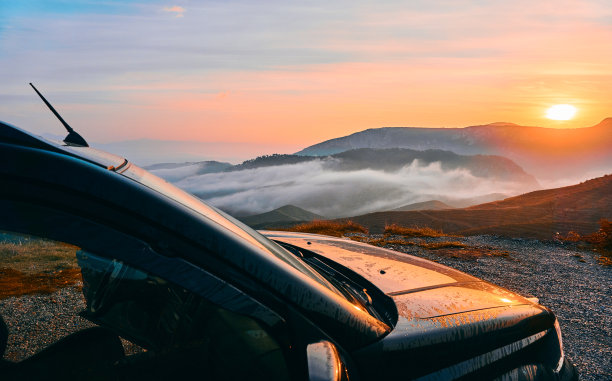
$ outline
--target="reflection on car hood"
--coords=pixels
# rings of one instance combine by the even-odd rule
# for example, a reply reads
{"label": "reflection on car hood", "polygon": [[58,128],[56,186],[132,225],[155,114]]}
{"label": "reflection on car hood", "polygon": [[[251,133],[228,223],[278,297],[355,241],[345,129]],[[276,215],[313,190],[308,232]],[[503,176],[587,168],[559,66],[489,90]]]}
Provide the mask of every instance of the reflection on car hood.
{"label": "reflection on car hood", "polygon": [[532,302],[516,294],[485,282],[464,273],[436,263],[416,257],[346,239],[299,233],[262,231],[269,238],[307,249],[332,260],[352,270],[365,278],[394,300],[398,309],[399,316],[408,319],[422,319],[500,307],[505,307],[524,304],[533,305]]}

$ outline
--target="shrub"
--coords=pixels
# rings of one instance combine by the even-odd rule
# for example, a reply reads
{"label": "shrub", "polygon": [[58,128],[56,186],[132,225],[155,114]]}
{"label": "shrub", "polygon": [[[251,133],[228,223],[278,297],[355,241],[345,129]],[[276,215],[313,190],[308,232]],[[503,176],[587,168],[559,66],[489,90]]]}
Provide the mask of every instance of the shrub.
{"label": "shrub", "polygon": [[440,230],[436,230],[429,227],[406,227],[395,224],[385,226],[384,234],[387,236],[392,235],[399,235],[407,237],[431,237],[450,236]]}
{"label": "shrub", "polygon": [[368,234],[368,229],[361,225],[349,220],[341,222],[325,220],[314,220],[314,221],[297,225],[285,230],[289,231],[318,234],[341,237],[348,233],[361,233]]}
{"label": "shrub", "polygon": [[578,242],[582,240],[584,238],[578,233],[573,231],[569,231],[566,236],[562,238],[562,240],[570,242]]}
{"label": "shrub", "polygon": [[435,250],[449,248],[469,248],[469,246],[463,243],[456,241],[446,241],[442,242],[422,243],[418,246],[431,250]]}
{"label": "shrub", "polygon": [[599,232],[602,237],[601,244],[602,249],[608,250],[612,250],[612,222],[606,219],[602,219],[598,222],[600,223],[600,228]]}
{"label": "shrub", "polygon": [[561,240],[572,242],[579,242],[581,241],[590,244],[594,251],[598,251],[601,255],[598,259],[598,263],[607,266],[612,265],[612,222],[607,219],[603,218],[599,220],[600,228],[597,232],[592,233],[588,235],[581,235],[578,233],[571,231]]}

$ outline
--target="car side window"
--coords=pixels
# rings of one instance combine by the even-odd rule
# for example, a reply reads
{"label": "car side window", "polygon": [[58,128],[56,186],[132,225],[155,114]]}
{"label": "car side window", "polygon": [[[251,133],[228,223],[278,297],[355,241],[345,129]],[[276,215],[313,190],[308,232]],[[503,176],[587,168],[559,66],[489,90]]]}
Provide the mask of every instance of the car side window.
{"label": "car side window", "polygon": [[197,373],[209,379],[289,379],[289,374],[283,348],[266,324],[250,316],[223,307],[186,288],[152,273],[125,263],[119,259],[92,253],[73,245],[10,232],[0,232],[0,374],[0,378],[43,378],[54,372],[86,378],[94,374],[120,379],[149,378],[156,379],[189,377]]}
{"label": "car side window", "polygon": [[[152,358],[158,363],[166,361],[180,362],[182,367],[198,367],[206,374],[213,375],[217,378],[262,379],[287,379],[288,375],[281,347],[260,323],[251,318],[220,307],[181,287],[122,263],[79,250],[76,255],[83,275],[83,290],[87,303],[84,315],[90,320],[107,327],[111,327],[128,339],[156,353]],[[177,354],[195,361],[192,365],[177,360]],[[129,369],[130,360],[123,364]]]}

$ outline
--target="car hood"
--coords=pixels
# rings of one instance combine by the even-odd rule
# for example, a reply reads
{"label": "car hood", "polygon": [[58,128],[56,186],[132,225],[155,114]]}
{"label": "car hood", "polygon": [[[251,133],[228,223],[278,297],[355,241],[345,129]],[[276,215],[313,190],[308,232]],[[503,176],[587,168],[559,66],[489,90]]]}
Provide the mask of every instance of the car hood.
{"label": "car hood", "polygon": [[554,336],[555,316],[545,308],[514,293],[442,265],[409,255],[345,239],[289,232],[261,232],[269,238],[303,248],[340,264],[365,278],[392,299],[397,309],[397,320],[391,332],[380,340],[353,353],[356,364],[369,364],[360,368],[364,379],[390,379],[423,377],[427,379],[453,379],[461,377],[470,377],[470,373],[487,368],[484,374],[496,374],[494,363],[504,356],[512,357],[512,361],[534,362],[533,353],[522,349],[529,346],[547,355],[535,361],[546,363],[553,369],[559,357],[559,345]]}
{"label": "car hood", "polygon": [[346,239],[300,233],[261,231],[268,238],[301,247],[339,263],[366,279],[395,301],[399,316],[410,320],[415,318],[422,319],[494,308],[514,306],[524,304],[533,305],[534,303],[514,293],[453,269],[424,259]]}

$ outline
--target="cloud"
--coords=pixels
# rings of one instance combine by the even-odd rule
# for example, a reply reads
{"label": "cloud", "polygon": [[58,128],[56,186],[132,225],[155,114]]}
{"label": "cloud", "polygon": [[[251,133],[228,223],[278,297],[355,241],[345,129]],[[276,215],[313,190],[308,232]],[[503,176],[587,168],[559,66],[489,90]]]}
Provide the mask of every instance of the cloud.
{"label": "cloud", "polygon": [[[238,171],[191,175],[194,171],[188,167],[177,169],[170,177],[168,171],[151,171],[162,176],[166,176],[178,186],[198,196],[210,204],[237,215],[244,215],[262,213],[289,204],[298,206],[327,217],[351,216],[376,211],[393,209],[407,204],[435,199],[448,200],[470,198],[498,192],[509,194],[518,194],[524,192],[524,185],[515,183],[490,180],[476,177],[464,169],[443,171],[439,162],[423,165],[416,160],[395,172],[388,172],[366,169],[351,171],[333,171],[322,159],[298,164],[267,167]],[[178,173],[186,174],[184,178],[178,180]]]}
{"label": "cloud", "polygon": [[179,17],[183,17],[185,12],[185,10],[183,7],[179,6],[174,6],[170,7],[164,7],[162,11],[174,13],[177,14],[174,16]]}
{"label": "cloud", "polygon": [[[284,2],[239,0],[230,2],[190,2],[187,10],[176,3],[153,2],[46,1],[35,7],[14,1],[0,15],[0,56],[2,60],[0,113],[3,119],[39,133],[51,130],[47,112],[32,97],[27,82],[39,84],[56,106],[77,111],[64,116],[85,129],[79,131],[101,141],[103,134],[119,140],[136,137],[168,138],[163,125],[173,124],[173,132],[182,133],[181,139],[221,140],[202,126],[213,126],[227,136],[242,137],[256,130],[260,136],[305,145],[358,130],[387,125],[461,126],[503,120],[539,126],[541,102],[584,103],[574,127],[590,125],[608,114],[612,57],[610,19],[612,10],[605,1],[513,2],[424,1],[402,2]],[[175,23],[175,17],[188,12],[188,16]],[[195,106],[188,110],[182,108],[189,100]],[[300,137],[283,132],[304,131]]]}

